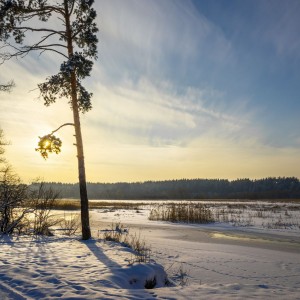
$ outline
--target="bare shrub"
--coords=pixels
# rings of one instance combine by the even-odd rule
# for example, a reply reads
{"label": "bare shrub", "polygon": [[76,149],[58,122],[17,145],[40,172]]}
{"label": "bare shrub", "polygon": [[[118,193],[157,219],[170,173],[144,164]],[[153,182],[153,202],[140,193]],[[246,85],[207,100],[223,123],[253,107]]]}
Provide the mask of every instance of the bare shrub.
{"label": "bare shrub", "polygon": [[32,209],[24,206],[27,198],[27,186],[21,183],[20,178],[12,171],[10,166],[5,166],[0,172],[1,175],[0,180],[0,233],[5,234],[10,234],[16,231],[19,232],[23,231],[27,224],[25,221],[25,216],[30,213]]}
{"label": "bare shrub", "polygon": [[53,235],[50,229],[52,226],[56,225],[61,221],[50,215],[52,210],[59,195],[59,193],[55,191],[51,188],[45,188],[44,182],[41,182],[36,190],[31,191],[30,198],[30,205],[33,209],[34,213],[33,228],[33,233],[37,235]]}
{"label": "bare shrub", "polygon": [[169,278],[172,278],[172,280],[181,286],[185,286],[188,285],[189,277],[189,273],[184,266],[183,263],[180,263],[179,267],[177,262],[173,262],[170,267],[166,270],[167,273]]}
{"label": "bare shrub", "polygon": [[[5,152],[4,146],[6,146],[9,144],[4,138],[3,132],[0,128],[0,234],[10,234],[16,232],[20,233],[28,226],[27,221],[25,217],[31,210],[23,206],[26,200],[27,192],[27,186],[22,183],[18,175],[13,172],[11,167],[7,163],[3,155]],[[7,85],[1,87],[5,90],[10,86],[12,86],[12,82]]]}
{"label": "bare shrub", "polygon": [[80,226],[80,215],[78,214],[71,214],[68,216],[65,215],[67,214],[64,214],[64,218],[59,221],[59,225],[61,230],[64,235],[70,236],[75,235],[78,230]]}
{"label": "bare shrub", "polygon": [[113,241],[119,243],[125,242],[124,241],[125,239],[127,243],[128,230],[120,223],[121,222],[115,224],[113,223],[111,224],[110,229],[106,229],[102,231],[104,240],[109,241]]}
{"label": "bare shrub", "polygon": [[179,282],[181,286],[186,286],[188,283],[188,274],[187,270],[184,269],[183,264],[181,264],[178,270],[178,276]]}

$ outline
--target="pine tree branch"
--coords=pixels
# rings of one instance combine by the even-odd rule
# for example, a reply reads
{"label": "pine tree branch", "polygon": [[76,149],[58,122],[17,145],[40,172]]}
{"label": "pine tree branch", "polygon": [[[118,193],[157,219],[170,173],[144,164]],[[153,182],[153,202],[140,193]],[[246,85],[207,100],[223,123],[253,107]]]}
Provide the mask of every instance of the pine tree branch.
{"label": "pine tree branch", "polygon": [[[41,40],[37,43],[32,46],[36,47],[40,45],[52,36],[54,35],[54,33],[50,33],[47,35],[43,36]],[[67,48],[65,45],[59,44],[53,44],[53,45]],[[41,45],[44,46],[50,46],[48,45]]]}
{"label": "pine tree branch", "polygon": [[51,33],[60,35],[61,37],[65,37],[65,32],[63,31],[59,31],[47,28],[35,28],[27,26],[23,26],[17,27],[16,25],[15,29],[18,30],[28,30],[34,32],[51,32]]}
{"label": "pine tree branch", "polygon": [[5,61],[9,60],[14,57],[22,57],[22,58],[26,56],[32,51],[41,51],[42,54],[45,51],[50,51],[54,52],[63,56],[63,57],[68,59],[68,56],[58,50],[50,48],[51,46],[54,47],[59,45],[62,47],[67,48],[63,45],[59,44],[51,44],[43,46],[44,45],[36,46],[38,47],[32,46],[24,46],[21,48],[19,48],[7,43],[7,46],[9,46],[15,50],[17,51],[14,53],[10,53],[8,52],[4,53],[0,53],[0,57],[2,60],[2,62],[0,62],[0,65],[4,63]]}
{"label": "pine tree branch", "polygon": [[63,8],[59,8],[59,6],[54,6],[48,5],[50,6],[44,6],[44,7],[39,9],[25,8],[24,11],[25,14],[36,13],[37,15],[41,15],[48,14],[52,12],[55,12],[60,14],[64,16],[65,14]]}
{"label": "pine tree branch", "polygon": [[67,46],[66,46],[62,44],[58,44],[54,43],[54,44],[38,45],[29,46],[30,48],[30,49],[34,50],[38,50],[38,48],[45,49],[43,48],[56,47],[61,47],[67,49]]}
{"label": "pine tree branch", "polygon": [[40,47],[35,48],[37,49],[31,49],[34,50],[38,51],[41,50],[41,54],[46,51],[51,51],[61,55],[62,56],[68,59],[68,56],[61,52],[55,49],[50,48],[46,47],[44,47],[40,46]]}
{"label": "pine tree branch", "polygon": [[58,128],[53,131],[52,131],[50,135],[54,134],[56,132],[62,128],[62,127],[67,126],[75,126],[75,124],[73,123],[66,123],[62,125],[58,127]]}

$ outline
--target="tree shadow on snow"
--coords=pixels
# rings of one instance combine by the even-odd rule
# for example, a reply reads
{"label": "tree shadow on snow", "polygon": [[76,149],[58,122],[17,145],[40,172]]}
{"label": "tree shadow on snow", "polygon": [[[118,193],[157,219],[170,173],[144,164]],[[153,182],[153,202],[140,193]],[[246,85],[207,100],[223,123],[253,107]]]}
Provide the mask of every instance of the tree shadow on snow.
{"label": "tree shadow on snow", "polygon": [[91,239],[86,241],[80,241],[85,244],[97,259],[103,264],[110,269],[117,268],[122,268],[122,266],[112,260],[103,252],[102,248],[98,245],[96,240]]}

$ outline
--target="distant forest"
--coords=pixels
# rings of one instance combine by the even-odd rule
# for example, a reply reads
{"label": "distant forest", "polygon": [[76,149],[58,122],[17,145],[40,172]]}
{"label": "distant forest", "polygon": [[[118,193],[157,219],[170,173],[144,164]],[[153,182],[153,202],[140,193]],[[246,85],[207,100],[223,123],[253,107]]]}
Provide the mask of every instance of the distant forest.
{"label": "distant forest", "polygon": [[[300,183],[298,178],[294,177],[279,177],[277,178],[272,177],[268,178],[254,180],[246,179],[239,179],[231,181],[224,179],[188,179],[157,181],[151,181],[131,183],[87,183],[89,199],[130,199],[135,200],[139,199],[143,200],[150,199],[285,199],[283,198],[292,199],[300,198]],[[79,189],[78,184],[51,182],[44,183],[59,192],[62,198],[79,198]]]}

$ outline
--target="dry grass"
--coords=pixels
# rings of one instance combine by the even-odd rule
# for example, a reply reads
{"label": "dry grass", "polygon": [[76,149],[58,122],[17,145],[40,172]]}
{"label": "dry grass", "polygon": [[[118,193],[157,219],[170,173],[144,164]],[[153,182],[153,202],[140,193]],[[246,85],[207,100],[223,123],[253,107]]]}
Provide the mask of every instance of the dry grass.
{"label": "dry grass", "polygon": [[165,202],[161,204],[154,205],[150,212],[149,219],[152,220],[159,220],[172,222],[193,223],[201,224],[215,222],[228,223],[234,226],[239,226],[246,227],[257,226],[265,228],[270,228],[277,229],[281,228],[288,229],[295,229],[300,228],[299,217],[300,205],[295,203],[273,202],[275,201],[261,202],[254,201],[244,202],[217,202],[205,201],[204,203],[198,202]]}
{"label": "dry grass", "polygon": [[59,222],[60,228],[63,234],[70,236],[75,235],[81,225],[80,216],[79,214],[70,214],[68,217],[65,213],[64,216],[64,218]]}
{"label": "dry grass", "polygon": [[234,203],[226,203],[214,205],[212,203],[211,207],[214,212],[215,221],[220,222],[229,223],[235,226],[243,226],[247,227],[254,226],[259,226],[270,229],[295,229],[300,228],[300,224],[297,216],[299,215],[300,209],[300,205],[280,202],[265,202],[261,203],[257,202],[250,202],[245,205],[241,205],[240,203]]}
{"label": "dry grass", "polygon": [[205,223],[210,223],[214,222],[213,214],[211,210],[203,204],[199,203],[186,203],[169,203],[159,204],[152,208],[149,216],[149,220],[157,220],[173,222],[196,223],[202,224]]}
{"label": "dry grass", "polygon": [[136,262],[142,263],[145,262],[145,263],[150,262],[151,258],[151,248],[146,245],[145,240],[142,240],[140,235],[133,235],[129,234],[129,230],[120,223],[115,224],[113,222],[109,229],[106,229],[98,231],[98,238],[101,238],[106,241],[111,241],[119,243],[125,246],[130,248],[134,251],[132,259],[129,262],[130,265]]}
{"label": "dry grass", "polygon": [[[107,208],[122,209],[132,209],[139,210],[141,206],[146,205],[148,204],[143,202],[138,203],[134,202],[122,202],[112,201],[110,202],[106,201],[102,201],[98,200],[100,201],[89,201],[89,205],[90,209],[103,209]],[[62,200],[57,200],[57,201],[53,209],[60,210],[79,210],[80,208],[80,200],[74,199],[60,199]]]}

